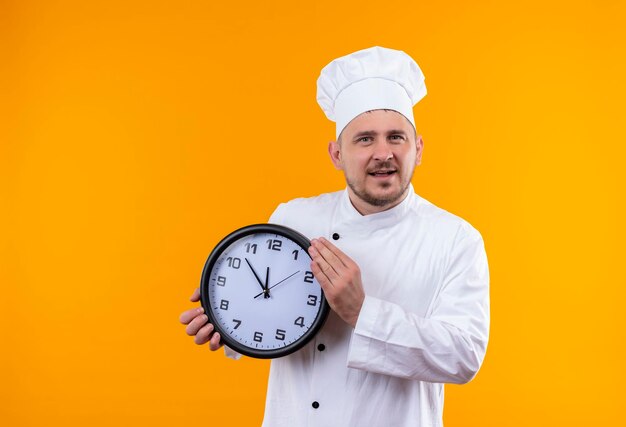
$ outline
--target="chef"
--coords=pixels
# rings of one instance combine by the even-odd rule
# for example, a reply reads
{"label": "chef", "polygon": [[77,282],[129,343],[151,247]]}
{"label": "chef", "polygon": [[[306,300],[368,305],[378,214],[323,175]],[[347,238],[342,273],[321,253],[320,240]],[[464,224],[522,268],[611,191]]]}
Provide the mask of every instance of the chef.
{"label": "chef", "polygon": [[[414,60],[403,52],[374,46],[334,60],[323,69],[317,83],[317,100],[327,117],[336,123],[336,139],[327,148],[333,165],[345,174],[346,190],[291,201],[278,206],[269,221],[290,227],[311,238],[311,268],[333,310],[322,330],[301,350],[271,362],[263,427],[332,426],[430,427],[442,425],[444,383],[466,384],[479,370],[486,352],[489,330],[489,272],[482,236],[467,222],[420,197],[411,184],[414,168],[421,163],[423,141],[416,131],[412,108],[426,93],[423,74]],[[182,313],[181,320],[198,345],[208,343],[212,350],[218,350],[220,338],[199,307]],[[237,359],[239,355],[225,347],[226,355]],[[198,291],[191,298],[198,301]]]}

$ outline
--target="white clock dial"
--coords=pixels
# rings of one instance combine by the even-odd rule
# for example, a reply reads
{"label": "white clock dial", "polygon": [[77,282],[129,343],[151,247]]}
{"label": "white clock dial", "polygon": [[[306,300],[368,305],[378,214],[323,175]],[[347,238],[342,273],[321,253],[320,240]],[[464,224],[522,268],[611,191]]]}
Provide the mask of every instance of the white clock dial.
{"label": "white clock dial", "polygon": [[203,277],[203,288],[206,282],[207,299],[211,318],[226,342],[247,354],[256,357],[276,357],[281,354],[281,350],[298,345],[307,335],[314,325],[321,325],[318,318],[328,310],[320,285],[314,278],[310,268],[311,259],[302,244],[282,234],[270,231],[260,231],[227,241],[213,257],[210,270]]}

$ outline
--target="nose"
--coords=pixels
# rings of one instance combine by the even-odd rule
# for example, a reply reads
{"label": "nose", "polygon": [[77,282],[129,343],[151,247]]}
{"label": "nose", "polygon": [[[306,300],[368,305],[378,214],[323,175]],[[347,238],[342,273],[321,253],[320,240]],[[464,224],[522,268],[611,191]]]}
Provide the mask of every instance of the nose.
{"label": "nose", "polygon": [[384,141],[380,141],[374,145],[373,159],[379,161],[385,161],[389,160],[393,158],[393,153],[390,146]]}

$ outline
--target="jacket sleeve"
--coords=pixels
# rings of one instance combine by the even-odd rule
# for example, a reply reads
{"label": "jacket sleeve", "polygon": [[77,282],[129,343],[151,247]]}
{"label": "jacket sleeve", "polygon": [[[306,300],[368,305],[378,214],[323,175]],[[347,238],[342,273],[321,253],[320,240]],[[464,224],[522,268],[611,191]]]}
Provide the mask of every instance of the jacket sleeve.
{"label": "jacket sleeve", "polygon": [[225,356],[231,359],[235,360],[239,360],[242,356],[242,354],[241,354],[236,351],[225,345],[224,346],[224,352]]}
{"label": "jacket sleeve", "polygon": [[477,374],[485,355],[489,332],[489,272],[483,241],[479,233],[467,224],[457,232],[443,280],[425,317],[408,312],[397,304],[372,297],[366,296],[351,340],[348,357],[348,367],[404,378],[429,382],[462,384],[470,381]]}

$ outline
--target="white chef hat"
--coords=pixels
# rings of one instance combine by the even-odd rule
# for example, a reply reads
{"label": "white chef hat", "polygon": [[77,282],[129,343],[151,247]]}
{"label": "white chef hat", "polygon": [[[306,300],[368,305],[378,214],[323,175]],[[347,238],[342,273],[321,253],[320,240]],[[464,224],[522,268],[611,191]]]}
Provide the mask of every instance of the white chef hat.
{"label": "white chef hat", "polygon": [[389,109],[401,113],[415,126],[412,107],[426,95],[423,73],[415,61],[408,55],[401,51],[380,47],[372,47],[335,59],[323,68],[317,82],[317,101],[329,120],[336,122],[336,133],[337,139],[348,123],[363,112],[378,109]]}

